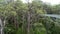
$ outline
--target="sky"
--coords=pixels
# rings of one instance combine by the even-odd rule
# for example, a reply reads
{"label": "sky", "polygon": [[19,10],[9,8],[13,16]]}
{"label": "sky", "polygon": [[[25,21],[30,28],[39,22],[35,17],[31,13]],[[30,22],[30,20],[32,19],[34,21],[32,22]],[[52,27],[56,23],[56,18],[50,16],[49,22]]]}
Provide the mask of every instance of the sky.
{"label": "sky", "polygon": [[[60,2],[60,0],[41,0],[41,1],[52,4],[52,5],[59,4]],[[21,0],[24,2],[26,2],[26,0]],[[31,0],[30,1],[31,3]]]}
{"label": "sky", "polygon": [[60,2],[60,0],[42,0],[43,2],[47,2],[53,5],[55,4],[59,4]]}

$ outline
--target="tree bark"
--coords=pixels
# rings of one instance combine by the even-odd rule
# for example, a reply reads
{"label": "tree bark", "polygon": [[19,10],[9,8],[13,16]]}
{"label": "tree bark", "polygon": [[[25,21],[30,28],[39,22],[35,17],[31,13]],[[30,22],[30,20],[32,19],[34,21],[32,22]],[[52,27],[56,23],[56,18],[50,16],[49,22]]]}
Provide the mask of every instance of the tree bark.
{"label": "tree bark", "polygon": [[4,21],[0,18],[0,34],[4,34],[3,28],[4,30],[4,23],[3,25]]}
{"label": "tree bark", "polygon": [[30,34],[30,13],[28,12],[27,24],[27,34]]}

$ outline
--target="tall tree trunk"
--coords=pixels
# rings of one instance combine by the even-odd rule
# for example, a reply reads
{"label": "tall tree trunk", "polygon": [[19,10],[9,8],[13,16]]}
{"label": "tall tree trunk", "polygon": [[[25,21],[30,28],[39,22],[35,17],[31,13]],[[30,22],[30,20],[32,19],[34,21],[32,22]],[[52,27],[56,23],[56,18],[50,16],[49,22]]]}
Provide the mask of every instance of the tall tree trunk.
{"label": "tall tree trunk", "polygon": [[14,24],[16,29],[20,28],[19,27],[19,25],[17,20],[14,16]]}
{"label": "tall tree trunk", "polygon": [[24,15],[22,18],[23,22],[22,20],[22,31],[23,33],[24,23]]}
{"label": "tall tree trunk", "polygon": [[28,1],[28,7],[27,18],[27,34],[30,34],[30,9],[29,0]]}
{"label": "tall tree trunk", "polygon": [[4,23],[3,25],[4,21],[0,18],[0,34],[4,34],[3,28],[4,30]]}
{"label": "tall tree trunk", "polygon": [[27,23],[27,34],[30,34],[30,12],[28,12]]}

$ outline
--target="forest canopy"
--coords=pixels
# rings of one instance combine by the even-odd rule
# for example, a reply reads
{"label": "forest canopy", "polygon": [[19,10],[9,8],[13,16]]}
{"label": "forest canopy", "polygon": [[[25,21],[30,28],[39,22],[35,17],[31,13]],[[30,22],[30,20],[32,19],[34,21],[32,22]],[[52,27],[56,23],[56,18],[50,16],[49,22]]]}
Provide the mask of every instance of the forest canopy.
{"label": "forest canopy", "polygon": [[55,14],[59,15],[60,13],[60,4],[56,5],[53,5],[53,6],[47,3],[45,3],[39,0],[33,0],[30,4],[29,2],[25,3],[24,3],[20,0],[15,0],[17,1],[11,0],[0,0],[0,20],[2,21],[1,25],[2,24],[1,28],[2,26],[3,28],[2,34],[60,34],[60,19],[53,17],[46,16],[48,17],[40,15],[41,14]]}

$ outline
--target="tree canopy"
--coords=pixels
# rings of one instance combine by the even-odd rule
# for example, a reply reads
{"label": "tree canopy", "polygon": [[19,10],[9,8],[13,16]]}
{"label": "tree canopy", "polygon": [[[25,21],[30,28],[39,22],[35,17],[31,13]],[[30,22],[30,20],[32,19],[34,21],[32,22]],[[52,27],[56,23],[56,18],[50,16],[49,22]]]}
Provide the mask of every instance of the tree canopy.
{"label": "tree canopy", "polygon": [[[7,0],[5,1],[3,0],[4,1],[0,3],[0,19],[3,19],[3,22],[5,19],[6,24],[5,22],[4,29],[3,30],[4,34],[60,34],[60,30],[59,32],[60,28],[60,24],[59,26],[60,22],[60,19],[53,17],[47,17],[39,15],[41,14],[60,14],[60,3],[59,5],[55,5],[53,6],[49,4],[43,2],[39,0],[33,0],[32,3],[24,3],[20,0],[15,0],[17,1],[11,0]],[[0,0],[0,1],[1,1],[1,0]]]}

